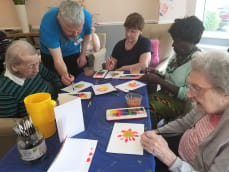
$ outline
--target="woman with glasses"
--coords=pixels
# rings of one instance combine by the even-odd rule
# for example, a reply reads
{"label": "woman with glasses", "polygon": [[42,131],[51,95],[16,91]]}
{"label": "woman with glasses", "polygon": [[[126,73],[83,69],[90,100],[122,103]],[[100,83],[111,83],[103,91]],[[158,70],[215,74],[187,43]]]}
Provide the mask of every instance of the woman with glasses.
{"label": "woman with glasses", "polygon": [[[229,167],[229,96],[229,80],[228,76],[229,70],[229,53],[222,51],[213,51],[209,52],[196,53],[191,64],[192,70],[188,78],[189,88],[187,94],[189,98],[194,100],[195,104],[192,110],[183,117],[171,122],[164,126],[155,130],[145,132],[141,137],[141,142],[145,150],[151,153],[158,158],[156,161],[156,171],[167,171],[169,170],[173,172],[179,171],[180,172],[196,171],[207,172],[223,172],[228,171]],[[172,135],[182,135],[178,143],[171,142],[173,137],[168,137]],[[164,166],[167,170],[162,170]],[[165,136],[166,140],[162,137]],[[163,162],[165,166],[162,165]]]}
{"label": "woman with glasses", "polygon": [[159,120],[164,118],[168,121],[172,120],[184,112],[184,108],[187,100],[186,92],[187,93],[186,81],[189,74],[191,70],[191,66],[190,64],[193,54],[199,50],[195,45],[200,41],[204,28],[202,22],[195,16],[185,18],[181,19],[176,19],[174,23],[171,26],[168,31],[172,37],[173,41],[172,47],[174,48],[175,54],[170,60],[166,69],[165,76],[158,75],[155,70],[147,69],[145,75],[140,79],[148,81],[148,85],[154,85],[158,84],[162,87],[161,91],[155,93],[155,89],[149,88],[149,99],[151,111],[151,119],[153,127],[156,127],[156,124]]}

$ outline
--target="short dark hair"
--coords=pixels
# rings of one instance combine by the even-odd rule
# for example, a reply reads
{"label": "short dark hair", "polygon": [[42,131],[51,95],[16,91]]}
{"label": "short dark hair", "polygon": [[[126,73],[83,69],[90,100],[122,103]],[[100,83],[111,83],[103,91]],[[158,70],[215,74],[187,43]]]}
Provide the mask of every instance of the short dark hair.
{"label": "short dark hair", "polygon": [[125,21],[124,26],[124,27],[129,28],[135,29],[142,30],[144,26],[144,19],[141,14],[134,12],[136,13],[132,13],[128,15]]}
{"label": "short dark hair", "polygon": [[202,34],[204,30],[204,27],[202,21],[201,21],[195,16],[192,16],[181,19],[175,19],[175,21],[171,26],[168,31],[174,40],[175,39],[180,39],[187,42],[191,43],[196,44],[200,41]]}

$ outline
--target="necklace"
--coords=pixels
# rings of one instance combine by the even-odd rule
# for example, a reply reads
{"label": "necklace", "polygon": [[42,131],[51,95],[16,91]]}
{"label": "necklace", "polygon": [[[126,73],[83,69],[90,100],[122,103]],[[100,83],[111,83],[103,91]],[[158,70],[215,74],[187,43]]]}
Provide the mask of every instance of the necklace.
{"label": "necklace", "polygon": [[190,53],[190,54],[186,56],[188,57],[186,57],[180,62],[179,62],[176,54],[168,65],[166,69],[167,73],[172,73],[180,66],[184,64],[190,60],[194,52],[195,52],[199,50],[196,46]]}

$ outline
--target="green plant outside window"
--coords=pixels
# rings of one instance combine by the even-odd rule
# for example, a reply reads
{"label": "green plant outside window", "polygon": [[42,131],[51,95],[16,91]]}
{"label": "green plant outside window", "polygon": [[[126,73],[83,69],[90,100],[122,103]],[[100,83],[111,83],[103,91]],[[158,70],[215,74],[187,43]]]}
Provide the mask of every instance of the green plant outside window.
{"label": "green plant outside window", "polygon": [[27,0],[13,0],[14,4],[17,5],[21,5],[25,4],[25,1]]}

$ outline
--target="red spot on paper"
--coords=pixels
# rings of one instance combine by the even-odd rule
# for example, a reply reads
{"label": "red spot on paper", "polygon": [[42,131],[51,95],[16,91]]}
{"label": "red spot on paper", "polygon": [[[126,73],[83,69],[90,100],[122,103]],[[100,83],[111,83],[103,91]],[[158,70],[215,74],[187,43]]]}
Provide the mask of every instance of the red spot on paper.
{"label": "red spot on paper", "polygon": [[94,154],[91,152],[90,151],[89,156],[92,156]]}
{"label": "red spot on paper", "polygon": [[90,162],[91,160],[90,156],[89,158],[87,158],[86,162]]}

